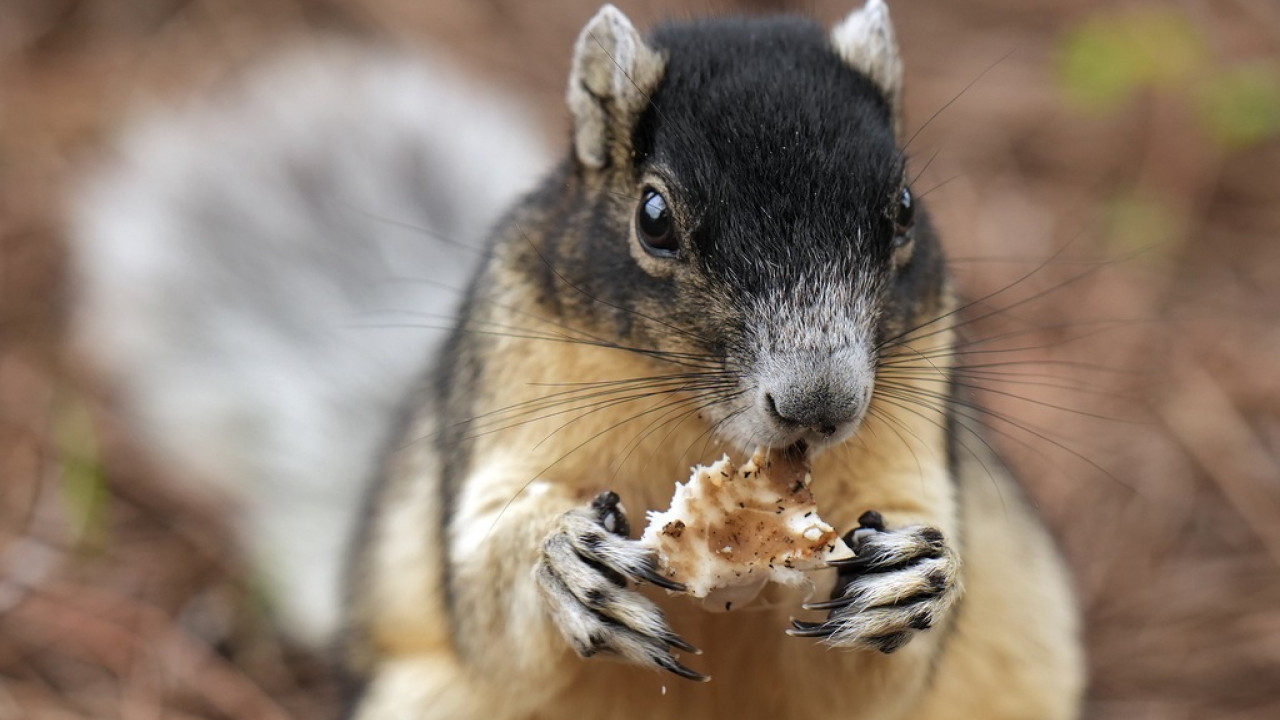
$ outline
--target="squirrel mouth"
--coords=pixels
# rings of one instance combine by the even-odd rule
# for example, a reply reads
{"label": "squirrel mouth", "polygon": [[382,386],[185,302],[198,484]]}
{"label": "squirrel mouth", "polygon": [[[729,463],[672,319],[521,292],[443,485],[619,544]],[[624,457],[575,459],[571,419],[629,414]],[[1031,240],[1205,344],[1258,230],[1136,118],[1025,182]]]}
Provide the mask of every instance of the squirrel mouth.
{"label": "squirrel mouth", "polygon": [[844,437],[831,438],[810,434],[787,445],[775,446],[771,448],[771,452],[778,453],[783,457],[794,461],[808,463],[828,449],[846,441]]}
{"label": "squirrel mouth", "polygon": [[810,449],[810,445],[808,441],[804,439],[800,439],[790,445],[777,449],[783,457],[800,461],[806,460]]}

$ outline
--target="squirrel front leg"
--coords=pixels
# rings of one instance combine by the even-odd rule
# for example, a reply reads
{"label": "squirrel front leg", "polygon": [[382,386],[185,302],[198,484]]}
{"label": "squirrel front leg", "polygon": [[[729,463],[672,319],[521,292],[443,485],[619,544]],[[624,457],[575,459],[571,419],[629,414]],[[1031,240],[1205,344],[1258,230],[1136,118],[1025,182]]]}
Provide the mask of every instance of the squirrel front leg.
{"label": "squirrel front leg", "polygon": [[813,477],[829,479],[828,497],[837,498],[830,512],[836,522],[858,523],[844,538],[854,554],[852,558],[831,563],[837,570],[837,579],[829,599],[804,605],[806,610],[827,611],[827,617],[821,622],[794,621],[789,635],[816,638],[831,646],[894,653],[927,629],[946,627],[963,592],[959,518],[955,479],[944,454],[924,443],[929,426],[916,428],[902,440],[909,445],[892,454],[862,453],[854,446],[845,446],[818,458]]}
{"label": "squirrel front leg", "polygon": [[833,646],[877,650],[889,654],[901,648],[918,633],[944,621],[949,610],[961,594],[959,557],[940,530],[930,526],[915,524],[889,530],[880,512],[868,511],[859,518],[859,527],[845,535],[845,541],[854,552],[853,557],[830,562],[838,569],[837,581],[830,600],[805,604],[805,609],[830,611],[825,622],[813,623],[794,621],[789,634],[802,637],[816,637]]}
{"label": "squirrel front leg", "polygon": [[482,667],[489,663],[504,669],[504,675],[534,678],[554,676],[536,681],[542,690],[572,673],[548,671],[561,664],[569,648],[582,657],[612,656],[693,679],[704,679],[675,660],[674,650],[697,652],[671,630],[658,607],[628,585],[643,581],[681,590],[655,573],[652,554],[627,537],[629,526],[617,495],[608,491],[593,494],[544,479],[529,481],[527,468],[491,468],[473,474],[459,495],[450,524],[451,597],[455,608],[466,608],[456,623],[461,650]]}
{"label": "squirrel front leg", "polygon": [[603,491],[588,505],[563,514],[543,544],[535,574],[550,611],[566,640],[584,658],[600,653],[613,654],[641,665],[664,669],[688,679],[704,680],[708,678],[682,665],[674,657],[671,649],[699,652],[670,630],[660,610],[648,599],[627,588],[628,582],[646,581],[670,590],[683,591],[685,587],[655,573],[653,553],[628,538],[629,525],[616,493]]}

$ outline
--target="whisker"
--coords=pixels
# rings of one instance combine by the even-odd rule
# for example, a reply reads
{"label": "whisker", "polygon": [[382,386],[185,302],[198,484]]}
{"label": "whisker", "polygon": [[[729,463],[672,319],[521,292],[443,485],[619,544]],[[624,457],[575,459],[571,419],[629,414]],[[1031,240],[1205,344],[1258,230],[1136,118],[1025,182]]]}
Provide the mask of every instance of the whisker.
{"label": "whisker", "polygon": [[[965,386],[983,390],[993,387],[1008,385],[1051,390],[1059,390],[1102,398],[1138,401],[1138,397],[1082,385],[1074,385],[1056,382],[1059,378],[1053,376],[1012,373],[973,373],[964,368],[957,368],[952,371],[952,378],[966,379],[971,384]],[[901,381],[946,382],[927,370],[921,369],[917,372],[912,368],[877,373],[878,378]],[[987,385],[981,383],[993,383]]]}
{"label": "whisker", "polygon": [[491,534],[512,504],[522,496],[532,484],[557,465],[605,435],[617,429],[646,415],[667,407],[663,405],[656,408],[652,408],[628,417],[611,424],[576,444],[559,457],[544,467],[524,482],[498,512],[486,534]]}
{"label": "whisker", "polygon": [[688,457],[690,451],[700,438],[703,440],[703,446],[698,457],[705,457],[708,451],[709,445],[711,441],[720,431],[723,426],[743,413],[746,409],[740,408],[725,415],[725,417],[713,424],[697,437],[692,440],[681,453],[681,457]]}
{"label": "whisker", "polygon": [[688,353],[675,353],[656,349],[628,346],[608,341],[576,338],[567,336],[548,334],[539,335],[533,330],[523,329],[519,332],[482,329],[473,325],[436,325],[424,323],[364,323],[353,327],[372,329],[400,329],[411,328],[466,332],[476,335],[558,343],[583,345],[627,352],[660,360],[673,364],[688,367],[710,367],[715,364],[706,356]]}
{"label": "whisker", "polygon": [[[938,428],[945,434],[950,435],[953,431],[947,424],[940,422],[936,418],[921,412],[910,402],[878,394],[872,397],[880,401],[921,418]],[[1001,500],[1002,506],[1007,514],[1003,492],[999,484],[995,482],[995,475],[987,464],[982,455],[973,448],[967,442],[953,438],[968,454],[986,470],[987,475]],[[995,459],[1000,459],[1000,454],[982,435],[965,426],[971,436],[977,439]],[[952,415],[950,417],[956,424],[963,425],[963,419]],[[882,412],[884,418],[893,418],[891,413]],[[894,418],[896,422],[907,427],[901,419]],[[935,408],[925,405],[931,409]]]}
{"label": "whisker", "polygon": [[[1105,420],[1118,423],[1140,425],[1145,423],[1138,421],[1104,415],[1085,410],[1060,405],[1050,402],[1024,396],[1008,391],[992,387],[952,380],[952,385],[962,388],[976,390],[1016,400],[1038,406],[1100,420]],[[886,386],[898,390],[907,390],[921,394],[929,392],[905,383],[887,382]],[[940,399],[945,399],[945,395],[939,393]]]}
{"label": "whisker", "polygon": [[372,211],[343,200],[334,201],[354,212],[378,223],[405,230],[429,237],[451,247],[469,252],[475,255],[487,255],[488,249],[484,246],[476,246],[462,241],[428,227],[381,215]]}
{"label": "whisker", "polygon": [[922,200],[926,198],[931,194],[960,178],[964,177],[964,173],[957,173],[939,182],[927,189],[922,191],[917,195],[917,199]]}
{"label": "whisker", "polygon": [[941,150],[937,148],[930,156],[918,172],[910,179],[908,184],[911,186],[915,186],[916,184],[940,154]]}
{"label": "whisker", "polygon": [[903,154],[907,150],[915,139],[938,117],[995,68],[1006,60],[1015,52],[1016,48],[1010,50],[989,65],[968,83],[957,93],[927,118],[923,124],[916,129],[903,145]]}
{"label": "whisker", "polygon": [[[566,404],[592,400],[599,401],[578,406],[583,409],[615,400],[624,401],[649,397],[684,389],[685,385],[678,383],[663,383],[650,386],[640,385],[619,387],[603,391],[589,392],[565,392],[561,397],[549,396],[537,397],[496,410],[480,414],[458,424],[474,424],[476,420],[497,418],[501,421],[547,410]],[[552,417],[571,411],[576,408],[564,410],[535,417],[506,427],[505,429]]]}
{"label": "whisker", "polygon": [[[894,417],[890,414],[881,412],[878,418],[898,439],[902,444],[902,446],[910,451],[917,468],[917,474],[923,478],[924,472],[919,456],[916,452],[915,447],[903,434],[904,432],[911,436],[921,445],[929,445],[915,431],[899,418]],[[877,408],[868,407],[868,417],[873,416],[872,410]]]}
{"label": "whisker", "polygon": [[[619,401],[609,401],[606,405],[592,409],[572,419],[555,429],[545,438],[537,443],[534,448],[539,447],[553,436],[566,428],[590,415],[615,406],[636,400],[646,399],[655,395],[651,393],[632,397]],[[646,410],[636,415],[632,419],[668,408],[675,404],[687,402],[688,398],[678,398],[672,402],[660,405]],[[678,389],[659,394],[671,394],[682,388]]]}
{"label": "whisker", "polygon": [[964,303],[923,323],[884,340],[877,344],[878,349],[905,342],[910,342],[932,337],[940,333],[957,329],[1008,311],[1039,298],[1050,292],[1058,290],[1094,273],[1102,266],[1095,266],[1062,283],[1018,301],[1011,305],[981,314],[958,323],[953,323],[925,335],[914,335],[919,331],[964,313],[1018,287],[1040,272],[1069,248],[1074,240],[1063,245],[1035,267],[1012,282],[975,300]]}
{"label": "whisker", "polygon": [[[997,434],[1021,445],[1046,460],[1051,460],[1039,448],[983,419],[987,417],[1024,432],[1052,445],[1090,466],[1105,476],[1132,491],[1137,491],[1132,485],[1119,479],[1103,467],[1080,452],[1049,436],[1046,431],[1015,420],[1003,414],[962,398],[952,396],[945,399],[947,404],[955,411],[954,416],[957,421],[966,420],[978,423],[987,431]],[[886,388],[882,397],[919,405],[936,411],[938,406],[928,402],[931,398],[927,395],[922,397],[910,392],[903,392],[901,388]],[[976,436],[981,434],[971,430]]]}
{"label": "whisker", "polygon": [[[533,417],[515,421],[499,420],[508,423],[497,427],[488,427],[467,435],[466,440],[516,428],[525,425],[546,420],[574,412],[584,411],[582,414],[558,428],[552,434],[589,415],[623,404],[646,399],[665,394],[671,394],[688,389],[683,387],[673,387],[666,390],[651,392],[639,392],[619,397],[608,397],[584,404],[558,410]],[[471,421],[461,421],[453,426],[469,426]],[[579,398],[571,398],[560,403],[576,402]],[[548,409],[552,406],[536,408],[533,412]]]}
{"label": "whisker", "polygon": [[[622,466],[635,450],[650,436],[665,425],[670,425],[658,446],[663,445],[672,434],[689,418],[716,404],[734,396],[738,393],[735,389],[721,393],[690,398],[693,407],[686,409],[678,409],[674,417],[663,417],[648,426],[624,448],[623,456],[615,464],[614,478],[620,470]],[[641,467],[642,471],[652,461],[652,451]]]}

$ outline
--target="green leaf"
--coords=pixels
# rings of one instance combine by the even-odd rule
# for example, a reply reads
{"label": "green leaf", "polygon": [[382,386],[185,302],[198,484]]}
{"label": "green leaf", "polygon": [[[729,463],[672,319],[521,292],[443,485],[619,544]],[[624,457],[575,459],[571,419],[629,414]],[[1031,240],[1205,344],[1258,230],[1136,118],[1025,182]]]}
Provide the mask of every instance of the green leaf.
{"label": "green leaf", "polygon": [[1096,15],[1065,35],[1060,49],[1057,68],[1058,80],[1069,100],[1086,111],[1103,113],[1116,110],[1142,89],[1178,87],[1197,75],[1207,62],[1206,42],[1202,34],[1183,13],[1171,8],[1151,6]]}
{"label": "green leaf", "polygon": [[67,511],[71,541],[79,551],[93,553],[104,551],[109,541],[108,511],[110,497],[100,458],[98,439],[92,417],[85,403],[75,393],[63,388],[54,399],[54,421],[60,486]]}
{"label": "green leaf", "polygon": [[1164,257],[1176,250],[1181,238],[1177,222],[1178,213],[1165,200],[1145,192],[1136,190],[1117,194],[1110,198],[1104,209],[1105,238],[1112,251],[1122,255],[1143,253],[1155,258]]}
{"label": "green leaf", "polygon": [[1259,65],[1253,65],[1228,69],[1201,83],[1196,98],[1197,109],[1211,136],[1224,147],[1235,150],[1250,147],[1280,134],[1280,75],[1275,68]]}

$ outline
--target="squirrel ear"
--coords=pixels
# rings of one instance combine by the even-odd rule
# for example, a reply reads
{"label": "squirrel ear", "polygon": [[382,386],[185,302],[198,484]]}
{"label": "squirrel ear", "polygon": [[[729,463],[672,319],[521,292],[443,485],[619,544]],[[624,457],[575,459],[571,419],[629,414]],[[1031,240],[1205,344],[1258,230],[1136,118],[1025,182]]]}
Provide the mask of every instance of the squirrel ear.
{"label": "squirrel ear", "polygon": [[879,87],[890,104],[895,124],[900,126],[901,99],[903,80],[903,67],[895,35],[886,4],[883,0],[867,0],[864,7],[851,13],[831,31],[830,38],[834,50],[849,66],[865,75]]}
{"label": "squirrel ear", "polygon": [[625,159],[630,156],[630,134],[662,77],[665,65],[663,57],[647,46],[627,17],[614,6],[605,4],[583,29],[576,42],[567,96],[569,106],[575,122],[574,139],[576,154],[582,163],[596,169],[605,167],[611,158]]}

